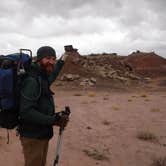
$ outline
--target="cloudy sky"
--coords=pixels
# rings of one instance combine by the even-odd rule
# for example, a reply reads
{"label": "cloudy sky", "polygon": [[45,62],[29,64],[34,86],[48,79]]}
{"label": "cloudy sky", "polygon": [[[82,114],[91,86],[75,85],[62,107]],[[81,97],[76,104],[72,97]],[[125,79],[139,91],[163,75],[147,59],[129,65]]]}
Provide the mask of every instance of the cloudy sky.
{"label": "cloudy sky", "polygon": [[58,55],[63,54],[63,45],[71,44],[76,48],[78,48],[81,54],[109,52],[115,52],[122,55],[127,55],[136,50],[147,51],[145,52],[154,51],[161,56],[166,57],[166,0],[90,0],[0,0],[0,54],[5,54],[15,52],[20,48],[28,48],[33,50],[34,56],[38,47],[45,45],[49,45],[55,48]]}

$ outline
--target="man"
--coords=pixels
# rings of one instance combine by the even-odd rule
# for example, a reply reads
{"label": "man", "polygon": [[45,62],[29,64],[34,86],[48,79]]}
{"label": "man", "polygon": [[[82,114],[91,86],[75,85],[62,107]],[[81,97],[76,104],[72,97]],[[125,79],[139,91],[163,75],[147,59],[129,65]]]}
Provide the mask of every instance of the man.
{"label": "man", "polygon": [[60,125],[66,126],[68,121],[68,116],[63,114],[55,113],[55,110],[53,97],[53,93],[50,89],[50,86],[54,81],[58,75],[61,70],[67,56],[65,53],[61,58],[61,59],[56,62],[56,54],[54,48],[47,46],[45,46],[38,49],[37,54],[37,58],[36,62],[32,64],[31,70],[29,72],[27,77],[24,81],[21,91],[20,108],[20,123],[19,130],[21,143],[23,148],[23,152],[25,161],[25,166],[45,166],[46,162],[46,158],[48,149],[48,141],[52,138],[53,134],[53,126],[55,125],[62,126]]}

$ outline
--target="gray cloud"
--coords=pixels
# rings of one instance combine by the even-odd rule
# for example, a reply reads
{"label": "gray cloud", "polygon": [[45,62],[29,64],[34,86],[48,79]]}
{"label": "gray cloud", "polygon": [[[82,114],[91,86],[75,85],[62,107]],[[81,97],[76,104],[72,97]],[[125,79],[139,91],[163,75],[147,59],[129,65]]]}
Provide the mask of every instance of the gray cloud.
{"label": "gray cloud", "polygon": [[0,8],[0,35],[1,39],[0,44],[0,50],[6,54],[9,50],[15,50],[21,47],[27,47],[36,50],[40,45],[49,44],[55,47],[61,54],[63,45],[68,44],[72,44],[79,48],[81,53],[88,53],[92,51],[105,52],[105,51],[116,52],[123,54],[127,54],[135,49],[140,49],[150,51],[155,50],[161,54],[161,55],[166,57],[166,13],[165,8],[166,4],[166,0],[122,0],[76,0],[78,1],[72,0],[49,0],[45,1],[37,0],[14,0],[10,1],[4,0],[0,0],[1,5]]}

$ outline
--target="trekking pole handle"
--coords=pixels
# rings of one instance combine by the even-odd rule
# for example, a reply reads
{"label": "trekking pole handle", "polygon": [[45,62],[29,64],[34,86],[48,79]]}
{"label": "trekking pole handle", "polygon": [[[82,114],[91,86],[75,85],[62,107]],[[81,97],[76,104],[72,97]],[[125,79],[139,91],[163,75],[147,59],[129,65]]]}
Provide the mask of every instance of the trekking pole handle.
{"label": "trekking pole handle", "polygon": [[[69,106],[65,106],[65,110],[63,111],[61,115],[65,115],[69,116],[71,112],[70,109],[70,107]],[[61,134],[64,129],[64,125],[62,124],[59,129],[59,133]]]}
{"label": "trekking pole handle", "polygon": [[71,112],[70,109],[70,107],[69,106],[65,106],[65,114],[69,116]]}

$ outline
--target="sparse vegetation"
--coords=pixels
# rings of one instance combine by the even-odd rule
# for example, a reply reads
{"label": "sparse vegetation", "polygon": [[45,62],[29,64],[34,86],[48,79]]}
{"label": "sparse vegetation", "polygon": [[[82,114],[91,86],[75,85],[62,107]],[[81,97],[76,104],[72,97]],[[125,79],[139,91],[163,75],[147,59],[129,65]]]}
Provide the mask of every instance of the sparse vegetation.
{"label": "sparse vegetation", "polygon": [[151,166],[166,166],[166,157],[161,157],[157,159],[154,159]]}
{"label": "sparse vegetation", "polygon": [[82,102],[80,103],[82,104],[88,104],[88,101],[84,101]]}
{"label": "sparse vegetation", "polygon": [[119,111],[119,107],[116,106],[112,106],[112,109],[117,111],[118,109]]}
{"label": "sparse vegetation", "polygon": [[104,95],[107,97],[110,96],[109,92],[108,94]]}
{"label": "sparse vegetation", "polygon": [[166,144],[164,143],[163,142],[162,146],[166,147]]}
{"label": "sparse vegetation", "polygon": [[128,102],[132,102],[132,99],[128,99]]}
{"label": "sparse vegetation", "polygon": [[85,127],[89,130],[92,129],[90,126]]}
{"label": "sparse vegetation", "polygon": [[74,96],[84,96],[80,93],[75,93]]}
{"label": "sparse vegetation", "polygon": [[102,160],[108,161],[109,160],[108,155],[107,157],[104,153],[97,151],[99,150],[94,149],[90,151],[90,150],[85,149],[85,150],[82,151],[88,156],[96,160],[99,160],[104,161]]}
{"label": "sparse vegetation", "polygon": [[93,92],[89,92],[88,95],[90,97],[95,97],[96,95],[97,94]]}
{"label": "sparse vegetation", "polygon": [[110,122],[106,120],[105,120],[101,123],[104,125],[110,125]]}
{"label": "sparse vegetation", "polygon": [[157,142],[158,140],[157,136],[153,133],[149,131],[139,131],[137,135],[137,138],[142,140],[147,141]]}
{"label": "sparse vegetation", "polygon": [[92,101],[90,102],[92,103],[96,103],[98,102],[94,100]]}
{"label": "sparse vegetation", "polygon": [[146,98],[148,96],[146,94],[142,94],[140,97]]}
{"label": "sparse vegetation", "polygon": [[109,98],[107,97],[103,97],[103,100],[109,100]]}
{"label": "sparse vegetation", "polygon": [[160,109],[158,108],[153,108],[149,111],[154,112],[160,112]]}

